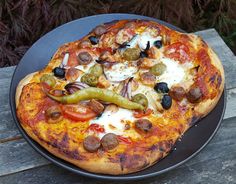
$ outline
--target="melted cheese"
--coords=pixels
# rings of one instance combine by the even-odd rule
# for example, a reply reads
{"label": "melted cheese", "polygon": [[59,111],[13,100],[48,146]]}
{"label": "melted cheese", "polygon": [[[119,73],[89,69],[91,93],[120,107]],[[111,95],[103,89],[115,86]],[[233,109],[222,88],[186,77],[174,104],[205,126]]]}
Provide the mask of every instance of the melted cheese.
{"label": "melted cheese", "polygon": [[169,89],[172,85],[180,83],[184,78],[186,73],[184,67],[176,61],[168,58],[162,58],[161,60],[166,66],[166,70],[163,74],[158,77],[157,78],[159,82],[167,82]]}
{"label": "melted cheese", "polygon": [[88,73],[90,68],[95,64],[97,63],[94,61],[93,61],[87,65],[78,65],[74,68],[76,68],[86,73]]}
{"label": "melted cheese", "polygon": [[146,47],[149,40],[150,44],[150,48],[153,46],[155,41],[160,40],[161,40],[161,37],[160,36],[154,37],[152,37],[149,33],[145,32],[144,33],[140,35],[139,39],[138,44],[140,48],[140,49],[144,50]]}
{"label": "melted cheese", "polygon": [[110,68],[104,68],[104,72],[108,80],[113,82],[117,82],[122,81],[130,77],[134,76],[134,75],[137,71],[138,70],[137,67],[131,66],[128,65],[128,62],[124,62],[126,63],[118,63],[114,65]]}
{"label": "melted cheese", "polygon": [[102,116],[97,119],[92,120],[90,121],[90,125],[95,123],[100,125],[100,126],[104,127],[105,131],[104,133],[99,133],[98,135],[101,139],[102,137],[102,136],[108,133],[113,133],[117,135],[124,135],[124,130],[126,122],[127,121],[134,121],[135,119],[133,116],[132,111],[126,109],[120,108],[119,109],[117,112],[107,111],[105,111],[102,115]]}
{"label": "melted cheese", "polygon": [[141,50],[144,50],[147,46],[148,40],[150,44],[150,49],[153,46],[155,41],[163,39],[160,37],[162,36],[159,36],[155,37],[151,36],[149,32],[143,32],[142,34],[134,36],[130,42],[129,41],[129,46],[127,47],[132,48],[133,48],[137,46],[138,45]]}

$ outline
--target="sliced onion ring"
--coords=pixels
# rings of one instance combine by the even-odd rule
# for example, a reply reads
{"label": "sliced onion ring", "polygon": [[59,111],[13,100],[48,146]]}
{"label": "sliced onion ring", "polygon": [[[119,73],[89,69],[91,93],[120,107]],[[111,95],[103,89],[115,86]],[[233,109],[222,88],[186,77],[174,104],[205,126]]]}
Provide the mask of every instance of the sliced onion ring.
{"label": "sliced onion ring", "polygon": [[73,82],[68,84],[64,87],[66,91],[70,94],[72,94],[79,90],[90,87],[86,84],[81,82]]}

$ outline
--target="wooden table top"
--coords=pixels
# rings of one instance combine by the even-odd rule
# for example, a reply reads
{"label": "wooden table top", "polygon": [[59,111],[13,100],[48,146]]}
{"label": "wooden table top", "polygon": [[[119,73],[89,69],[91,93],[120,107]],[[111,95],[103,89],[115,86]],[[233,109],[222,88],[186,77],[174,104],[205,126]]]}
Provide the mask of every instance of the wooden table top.
{"label": "wooden table top", "polygon": [[[195,33],[199,35],[211,46],[218,55],[224,65],[226,81],[227,103],[223,123],[213,139],[210,142],[200,153],[188,162],[173,170],[158,176],[142,181],[135,181],[129,183],[142,184],[149,184],[153,183],[157,184],[194,183],[218,183],[223,184],[232,183],[236,183],[236,57],[227,46],[222,39],[214,29],[205,30]],[[66,184],[76,183],[81,184],[88,183],[119,183],[121,182],[97,181],[94,179],[82,177],[56,166],[45,159],[31,148],[22,137],[17,129],[12,117],[10,110],[8,96],[11,78],[15,68],[15,66],[0,69],[0,143],[0,184],[33,184],[50,183],[57,184],[61,183]]]}

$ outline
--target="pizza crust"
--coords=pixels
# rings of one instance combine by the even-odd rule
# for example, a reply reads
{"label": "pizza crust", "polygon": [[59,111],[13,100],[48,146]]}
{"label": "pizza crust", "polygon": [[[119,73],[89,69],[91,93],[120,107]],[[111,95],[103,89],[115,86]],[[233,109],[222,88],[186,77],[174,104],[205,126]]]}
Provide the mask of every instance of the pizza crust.
{"label": "pizza crust", "polygon": [[221,63],[221,62],[218,57],[212,49],[208,46],[208,53],[211,60],[211,63],[219,70],[221,75],[222,81],[218,90],[218,93],[216,97],[212,99],[209,99],[199,103],[194,109],[196,113],[200,115],[202,117],[204,117],[210,113],[214,108],[218,102],[222,94],[224,89],[225,79],[224,71],[223,66]]}
{"label": "pizza crust", "polygon": [[39,72],[33,72],[35,73],[31,73],[24,77],[19,83],[16,89],[15,99],[16,107],[17,108],[19,104],[20,96],[22,92],[23,87],[29,83],[30,83],[31,79],[35,76],[34,75],[38,73]]}

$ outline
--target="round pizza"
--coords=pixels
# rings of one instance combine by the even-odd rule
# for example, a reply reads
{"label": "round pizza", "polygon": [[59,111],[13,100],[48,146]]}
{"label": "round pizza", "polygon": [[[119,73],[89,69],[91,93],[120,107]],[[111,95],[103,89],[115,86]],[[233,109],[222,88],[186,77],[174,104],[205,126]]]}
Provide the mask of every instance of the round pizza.
{"label": "round pizza", "polygon": [[166,156],[172,149],[177,140],[194,124],[209,113],[216,105],[223,91],[224,85],[224,72],[221,62],[211,48],[199,37],[193,34],[187,34],[178,32],[153,21],[141,20],[119,20],[97,26],[82,39],[62,45],[57,51],[44,69],[26,76],[18,85],[16,92],[16,105],[18,118],[22,126],[29,136],[54,155],[90,172],[117,175],[131,173],[147,168]]}

